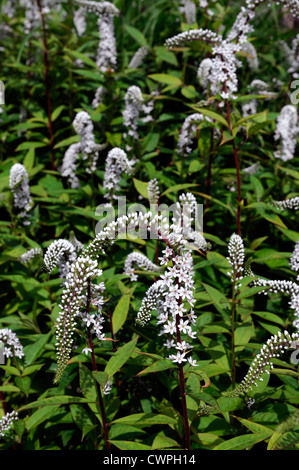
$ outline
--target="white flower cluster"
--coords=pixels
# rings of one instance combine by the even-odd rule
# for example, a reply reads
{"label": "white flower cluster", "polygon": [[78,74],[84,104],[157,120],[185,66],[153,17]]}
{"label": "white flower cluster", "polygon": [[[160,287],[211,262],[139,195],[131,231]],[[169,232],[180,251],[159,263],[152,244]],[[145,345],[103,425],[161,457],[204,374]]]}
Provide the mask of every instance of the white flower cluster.
{"label": "white flower cluster", "polygon": [[247,62],[250,69],[251,70],[256,72],[259,67],[259,63],[257,54],[256,50],[254,46],[251,42],[246,42],[241,45],[241,49],[246,55]]}
{"label": "white flower cluster", "polygon": [[138,86],[132,85],[134,86],[129,87],[125,95],[125,107],[123,113],[124,126],[127,128],[127,133],[123,134],[125,138],[128,135],[137,141],[139,136],[138,131],[138,121],[144,100],[143,99],[141,90]]}
{"label": "white flower cluster", "polygon": [[230,277],[234,287],[237,290],[241,286],[240,281],[243,279],[244,263],[245,256],[243,240],[240,236],[236,234],[232,234],[229,241],[228,247],[228,251],[229,255],[227,259],[232,270],[227,273]]}
{"label": "white flower cluster", "polygon": [[281,201],[277,201],[275,200],[271,201],[274,206],[282,210],[287,209],[299,210],[299,196],[296,196],[296,197]]}
{"label": "white flower cluster", "polygon": [[97,65],[102,72],[106,72],[109,68],[112,72],[116,69],[117,63],[117,58],[116,43],[114,31],[114,18],[113,14],[102,14],[98,19],[97,23],[99,32],[100,40],[98,46],[96,61]]}
{"label": "white flower cluster", "polygon": [[98,290],[102,290],[102,286],[98,288],[94,285],[90,284],[93,279],[101,276],[102,270],[98,269],[98,263],[87,256],[83,256],[78,258],[72,264],[65,283],[60,306],[60,311],[56,326],[56,346],[57,350],[58,366],[54,382],[58,382],[61,378],[71,353],[73,341],[73,335],[76,325],[76,317],[81,316],[85,317],[87,326],[93,323],[93,328],[98,327],[98,331],[101,331],[101,319],[86,315],[87,296],[88,286],[90,286],[90,291],[95,290],[96,294],[95,302],[98,303]]}
{"label": "white flower cluster", "polygon": [[[238,37],[238,42],[231,42],[232,40],[223,39],[222,36],[215,33],[209,30],[197,29],[181,33],[166,41],[166,45],[170,48],[178,46],[190,41],[199,40],[212,44],[212,52],[213,58],[209,59],[204,59],[204,63],[199,65],[197,75],[201,83],[206,86],[210,86],[210,91],[212,95],[221,94],[222,99],[235,98],[234,94],[238,88],[238,82],[236,72],[236,67],[242,64],[236,58],[236,52],[241,51],[241,44],[247,41],[245,34]],[[226,90],[222,90],[224,82],[226,85]],[[238,24],[238,30],[240,26]]]}
{"label": "white flower cluster", "polygon": [[285,351],[296,347],[295,343],[297,343],[299,339],[299,334],[295,333],[289,334],[286,330],[282,333],[279,331],[277,335],[273,335],[263,346],[259,354],[255,358],[252,363],[247,374],[241,383],[231,392],[225,393],[226,396],[234,397],[242,395],[253,389],[254,386],[257,386],[258,381],[263,381],[262,375],[266,373],[270,374],[270,372],[273,367],[272,358],[279,357]]}
{"label": "white flower cluster", "polygon": [[149,47],[147,46],[141,46],[136,52],[132,58],[129,63],[128,68],[132,69],[136,69],[140,67],[140,66],[143,62],[146,56],[148,55],[149,51]]}
{"label": "white flower cluster", "polygon": [[[295,245],[292,255],[290,259],[290,266],[293,271],[298,272],[299,270],[299,240]],[[299,280],[299,274],[297,277],[297,280]]]}
{"label": "white flower cluster", "polygon": [[115,16],[119,14],[119,10],[112,3],[108,1],[103,1],[99,2],[90,0],[74,0],[74,3],[83,8],[88,12],[90,12],[95,13],[99,15],[106,14],[110,14]]}
{"label": "white flower cluster", "polygon": [[280,113],[277,119],[275,132],[274,137],[275,140],[280,140],[280,145],[278,149],[274,152],[274,157],[282,160],[287,161],[294,158],[294,156],[296,145],[296,138],[299,134],[298,120],[298,116],[296,107],[292,105],[287,105],[282,108]]}
{"label": "white flower cluster", "polygon": [[[200,230],[201,226],[201,222],[199,217],[198,208],[196,199],[192,193],[188,192],[189,193],[184,193],[179,196],[179,200],[177,204],[177,211],[174,211],[173,222],[171,229],[178,234],[180,233],[187,243],[188,240],[188,247],[194,248],[198,250],[205,251],[208,249],[209,245],[204,238]],[[193,230],[192,226],[192,222],[195,222]]]}
{"label": "white flower cluster", "polygon": [[18,261],[23,264],[26,265],[28,265],[33,258],[38,255],[42,255],[42,249],[40,248],[35,248],[28,250],[18,258]]}
{"label": "white flower cluster", "polygon": [[123,172],[128,175],[133,175],[135,160],[128,160],[127,155],[122,149],[116,147],[109,151],[106,160],[103,187],[104,190],[109,190],[105,197],[111,197],[111,190],[120,190],[119,182]]}
{"label": "white flower cluster", "polygon": [[103,95],[107,92],[104,86],[100,85],[97,89],[93,100],[92,102],[92,106],[94,109],[98,107],[103,101]]}
{"label": "white flower cluster", "polygon": [[221,35],[218,34],[209,30],[204,29],[200,28],[201,29],[196,29],[183,32],[173,37],[166,40],[165,45],[171,49],[182,46],[183,44],[197,40],[203,41],[212,44],[220,43],[222,39]]}
{"label": "white flower cluster", "polygon": [[65,239],[58,239],[51,243],[47,249],[44,258],[44,265],[48,272],[52,272],[55,267],[58,266],[60,278],[65,279],[70,269],[71,264],[76,260],[77,256],[76,249],[74,245],[69,241]]}
{"label": "white flower cluster", "polygon": [[250,175],[251,173],[252,175],[256,174],[259,168],[259,164],[257,163],[255,163],[247,167],[242,170],[243,172]]}
{"label": "white flower cluster", "polygon": [[4,437],[7,430],[8,431],[14,423],[12,422],[18,419],[18,413],[15,411],[11,411],[13,412],[7,413],[0,419],[0,437]]}
{"label": "white flower cluster", "polygon": [[[251,93],[258,95],[266,95],[270,97],[276,96],[275,93],[271,92],[270,90],[270,86],[265,82],[259,79],[254,79],[250,84],[248,87]],[[243,117],[258,113],[257,112],[258,103],[257,99],[252,99],[247,103],[243,104],[242,107]]]}
{"label": "white flower cluster", "polygon": [[[204,121],[204,116],[199,113],[193,113],[185,119],[180,132],[178,143],[178,155],[184,155],[188,154],[192,152],[192,144],[194,139],[194,135],[196,132],[198,127],[198,123]],[[209,121],[212,121],[208,118],[205,118]]]}
{"label": "white flower cluster", "polygon": [[105,253],[105,247],[108,245],[112,245],[117,237],[127,232],[128,234],[131,230],[135,230],[137,226],[140,231],[144,231],[147,233],[150,229],[151,216],[152,216],[151,212],[145,213],[139,213],[135,212],[135,213],[130,214],[119,217],[117,220],[112,222],[106,226],[103,230],[99,232],[91,243],[83,250],[82,255],[85,256],[97,256],[101,253]]}
{"label": "white flower cluster", "polygon": [[24,225],[30,225],[30,221],[28,219],[28,212],[30,211],[32,202],[30,194],[29,179],[25,166],[19,163],[15,163],[11,168],[10,172],[9,185],[14,197],[14,207],[21,210],[19,216],[24,219],[23,222]]}
{"label": "white flower cluster", "polygon": [[139,277],[135,274],[133,266],[135,263],[140,269],[141,267],[148,271],[157,272],[161,271],[161,268],[155,264],[150,261],[146,256],[141,253],[137,252],[131,252],[127,257],[124,264],[124,274],[130,276],[131,281],[137,281]]}
{"label": "white flower cluster", "polygon": [[160,190],[158,182],[156,178],[153,179],[149,181],[147,189],[148,197],[150,204],[158,204],[160,196]]}
{"label": "white flower cluster", "polygon": [[179,254],[175,255],[174,251],[170,246],[166,246],[165,250],[162,251],[163,255],[160,259],[162,266],[167,265],[165,273],[161,277],[147,292],[137,315],[137,324],[142,326],[150,320],[150,311],[158,309],[158,319],[157,324],[163,326],[159,335],[166,335],[167,339],[164,345],[169,349],[175,349],[176,353],[167,357],[175,363],[181,364],[188,360],[191,365],[196,365],[196,361],[190,356],[186,358],[192,347],[187,341],[182,339],[183,334],[193,339],[197,336],[191,326],[195,324],[196,317],[193,308],[195,302],[194,297],[193,262],[191,251],[179,250]]}
{"label": "white flower cluster", "polygon": [[[291,309],[295,310],[295,318],[293,322],[294,327],[299,330],[299,284],[292,281],[282,280],[269,280],[258,278],[253,279],[253,286],[258,286],[264,287],[268,288],[258,293],[264,293],[265,296],[268,293],[282,293],[288,295],[290,298],[289,304]],[[298,254],[298,249],[296,246],[295,248],[293,256],[290,261],[291,268],[297,272],[298,260],[297,258]],[[250,276],[255,277],[250,268],[246,274]],[[298,275],[297,278],[298,281]]]}
{"label": "white flower cluster", "polygon": [[79,37],[83,35],[86,29],[86,11],[84,7],[80,7],[74,14],[74,15],[73,19],[76,30]]}
{"label": "white flower cluster", "polygon": [[[124,99],[125,103],[125,107],[122,114],[123,116],[123,122],[127,130],[123,135],[124,138],[130,137],[134,139],[134,140],[138,140],[139,136],[138,129],[138,122],[139,118],[144,124],[153,120],[151,114],[154,108],[154,99],[152,99],[146,104],[142,95],[140,87],[134,85],[129,87],[125,95]],[[127,143],[127,150],[131,150],[131,146]],[[153,96],[157,94],[155,91],[150,94]],[[141,113],[143,114],[141,117]]]}
{"label": "white flower cluster", "polygon": [[15,0],[7,0],[5,4],[1,6],[2,12],[2,14],[8,16],[9,18],[13,18],[15,14],[15,12],[17,1]]}
{"label": "white flower cluster", "polygon": [[5,328],[4,329],[0,329],[0,343],[3,348],[2,352],[4,356],[8,358],[11,357],[16,357],[21,358],[24,356],[23,347],[19,340],[17,336],[11,329]]}
{"label": "white flower cluster", "polygon": [[103,394],[106,395],[110,394],[112,387],[112,382],[108,380],[105,384],[103,390]]}
{"label": "white flower cluster", "polygon": [[76,116],[73,122],[73,126],[75,130],[80,137],[80,142],[72,144],[66,151],[60,171],[63,177],[67,178],[70,184],[73,189],[80,187],[80,183],[76,174],[77,168],[77,161],[79,158],[80,153],[83,161],[88,161],[89,164],[86,168],[86,172],[90,174],[95,172],[100,150],[104,148],[107,144],[96,144],[93,129],[93,124],[88,113],[84,111],[80,111]]}
{"label": "white flower cluster", "polygon": [[196,23],[196,7],[195,3],[191,0],[181,0],[181,4],[179,8],[179,9],[181,13],[184,17],[187,24],[192,24]]}
{"label": "white flower cluster", "polygon": [[282,41],[279,43],[282,45],[282,49],[286,59],[289,66],[288,72],[293,74],[293,77],[296,78],[299,76],[297,72],[299,69],[299,34],[297,34],[295,38],[293,40],[290,48],[286,42]]}
{"label": "white flower cluster", "polygon": [[[289,9],[293,16],[299,18],[299,4],[298,0],[276,0],[277,4],[281,3],[283,5],[288,9]],[[261,4],[265,2],[265,0],[246,0],[246,7],[253,10]]]}
{"label": "white flower cluster", "polygon": [[[246,0],[246,8],[242,7],[229,33],[225,38],[221,35],[209,30],[200,28],[183,32],[171,38],[167,39],[165,44],[171,49],[196,40],[200,40],[212,45],[212,58],[204,59],[204,63],[200,64],[198,71],[198,77],[205,90],[209,87],[212,95],[220,94],[223,100],[236,98],[235,94],[238,89],[238,81],[236,72],[237,68],[243,64],[236,59],[236,53],[242,50],[249,53],[250,62],[249,65],[254,68],[258,65],[257,61],[257,57],[252,45],[247,45],[248,41],[248,36],[254,29],[249,23],[255,16],[255,8],[265,0],[258,0],[254,1]],[[298,0],[289,1],[285,0],[280,2],[286,4],[294,15],[297,16],[299,11]]]}
{"label": "white flower cluster", "polygon": [[24,7],[25,12],[24,27],[24,31],[25,35],[26,35],[33,31],[33,30],[37,25],[40,20],[40,14],[37,2],[36,1],[32,2],[31,0],[20,0],[20,6]]}

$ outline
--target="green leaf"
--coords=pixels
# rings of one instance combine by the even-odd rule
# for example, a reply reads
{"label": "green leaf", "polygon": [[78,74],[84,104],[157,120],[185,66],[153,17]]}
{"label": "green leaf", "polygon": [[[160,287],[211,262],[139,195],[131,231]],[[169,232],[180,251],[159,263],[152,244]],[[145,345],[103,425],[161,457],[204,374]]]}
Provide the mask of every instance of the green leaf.
{"label": "green leaf", "polygon": [[96,402],[98,398],[97,393],[96,384],[95,386],[95,381],[91,372],[88,368],[81,363],[79,363],[79,378],[80,386],[83,396],[91,402]]}
{"label": "green leaf", "polygon": [[59,395],[60,396],[56,396],[44,398],[30,403],[22,407],[17,411],[21,411],[33,408],[40,407],[48,406],[63,405],[77,403],[92,403],[88,399],[80,397],[67,396]]}
{"label": "green leaf", "polygon": [[97,68],[97,64],[85,54],[75,50],[66,49],[65,47],[64,51],[75,59],[79,59],[81,61],[85,64],[90,66],[90,67],[98,69]]}
{"label": "green leaf", "polygon": [[161,73],[155,73],[157,74],[152,74],[148,75],[148,77],[155,81],[174,87],[179,87],[183,85],[183,84],[182,80],[175,76],[169,74]]}
{"label": "green leaf", "polygon": [[147,42],[144,36],[139,30],[134,27],[130,25],[124,25],[124,27],[128,34],[141,46],[146,46],[147,44]]}
{"label": "green leaf", "polygon": [[105,385],[108,379],[108,375],[104,372],[100,371],[93,371],[92,374],[95,379],[99,384],[103,389]]}
{"label": "green leaf", "polygon": [[218,122],[219,122],[228,128],[229,128],[229,125],[225,118],[222,115],[210,110],[206,108],[202,108],[195,106],[191,106],[191,108],[204,115]]}
{"label": "green leaf", "polygon": [[137,343],[138,339],[138,337],[136,337],[128,343],[118,349],[117,350],[114,354],[109,360],[105,368],[104,372],[110,377],[112,377],[116,372],[120,370],[123,365],[124,365],[131,355]]}
{"label": "green leaf", "polygon": [[27,150],[32,150],[38,148],[46,147],[48,144],[41,142],[22,142],[16,149],[16,151]]}
{"label": "green leaf", "polygon": [[142,444],[138,442],[134,442],[119,440],[110,440],[109,442],[113,444],[116,447],[121,450],[151,450],[151,446],[145,445],[147,444]]}
{"label": "green leaf", "polygon": [[176,424],[176,420],[173,418],[162,414],[146,413],[138,413],[119,418],[113,421],[114,424],[118,423],[119,424],[138,425],[149,426],[157,424],[162,424],[160,425],[167,424],[172,425]]}
{"label": "green leaf", "polygon": [[144,375],[150,373],[155,373],[161,371],[162,371],[177,367],[169,360],[165,359],[162,359],[155,362],[138,373],[137,375]]}
{"label": "green leaf", "polygon": [[162,196],[164,196],[173,192],[176,192],[181,190],[186,189],[197,186],[200,186],[197,184],[191,184],[181,183],[183,184],[178,184],[171,187],[164,191],[161,195]]}
{"label": "green leaf", "polygon": [[202,285],[206,291],[211,301],[216,304],[219,308],[223,309],[229,305],[229,300],[225,297],[223,293],[213,287],[201,282]]}
{"label": "green leaf", "polygon": [[144,182],[141,181],[135,178],[133,178],[134,185],[136,189],[139,193],[140,194],[146,199],[148,199],[148,183]]}
{"label": "green leaf", "polygon": [[153,450],[160,449],[164,449],[181,447],[175,440],[167,436],[165,436],[163,432],[160,432],[155,438],[152,444],[151,449]]}
{"label": "green leaf", "polygon": [[66,146],[70,146],[71,144],[76,143],[80,141],[80,136],[75,135],[77,136],[72,136],[68,138],[63,140],[55,145],[54,148],[55,149],[61,148]]}
{"label": "green leaf", "polygon": [[246,298],[253,296],[258,293],[267,290],[269,290],[270,286],[255,286],[257,287],[246,288],[239,293],[236,297],[237,301],[238,300]]}
{"label": "green leaf", "polygon": [[250,340],[254,332],[253,324],[250,322],[246,322],[239,326],[235,329],[235,345],[246,345]]}
{"label": "green leaf", "polygon": [[26,365],[31,365],[39,356],[48,342],[52,334],[52,332],[47,333],[49,334],[41,335],[37,335],[36,337],[36,341],[32,344],[25,347],[24,346],[24,350]]}
{"label": "green leaf", "polygon": [[299,443],[299,432],[293,431],[289,431],[282,434],[276,431],[275,431],[272,436],[268,444],[267,450],[277,450],[288,449],[294,446]]}
{"label": "green leaf", "polygon": [[112,315],[113,334],[114,333],[115,334],[119,331],[124,324],[127,318],[129,310],[131,297],[130,294],[124,294],[120,299],[116,306]]}
{"label": "green leaf", "polygon": [[266,433],[261,433],[257,434],[249,434],[238,436],[223,442],[215,447],[214,448],[213,450],[242,450],[252,446],[257,443],[262,441],[268,438],[270,434]]}
{"label": "green leaf", "polygon": [[252,315],[255,315],[264,319],[271,322],[276,323],[282,326],[284,326],[285,322],[284,319],[283,319],[277,315],[274,314],[269,312],[252,312]]}
{"label": "green leaf", "polygon": [[65,109],[65,105],[61,105],[55,109],[52,113],[51,118],[52,122],[53,122],[60,116],[61,112]]}
{"label": "green leaf", "polygon": [[269,436],[271,436],[273,432],[273,429],[267,427],[258,423],[242,418],[236,416],[237,419],[247,428],[252,432],[257,434],[268,433],[269,433]]}
{"label": "green leaf", "polygon": [[23,164],[25,167],[28,173],[30,173],[30,172],[34,166],[35,154],[35,148],[31,148],[26,155],[24,159]]}
{"label": "green leaf", "polygon": [[34,429],[34,428],[50,418],[54,416],[59,408],[59,404],[55,406],[49,407],[44,407],[34,412],[28,419],[26,423],[26,427],[27,431]]}

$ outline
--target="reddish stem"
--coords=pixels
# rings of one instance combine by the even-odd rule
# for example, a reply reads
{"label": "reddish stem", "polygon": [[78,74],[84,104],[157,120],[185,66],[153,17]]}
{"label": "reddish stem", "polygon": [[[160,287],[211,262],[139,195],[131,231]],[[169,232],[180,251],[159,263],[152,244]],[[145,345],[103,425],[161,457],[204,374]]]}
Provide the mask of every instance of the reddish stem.
{"label": "reddish stem", "polygon": [[[237,218],[237,232],[240,237],[241,235],[241,225],[240,221],[241,215],[241,181],[239,163],[238,156],[238,152],[235,143],[235,139],[233,138],[232,140],[232,144],[235,164],[237,177],[237,191],[238,197]],[[226,102],[227,119],[229,126],[229,130],[232,137],[233,137],[233,130],[232,129],[230,115],[230,109],[228,100],[226,98],[225,102]],[[227,91],[226,82],[224,84],[224,89],[225,93]]]}
{"label": "reddish stem", "polygon": [[54,138],[52,122],[52,110],[51,99],[50,82],[49,71],[50,69],[49,64],[49,60],[47,40],[47,36],[45,20],[44,15],[42,9],[42,5],[41,0],[36,0],[39,8],[41,18],[43,33],[43,52],[44,56],[45,78],[45,87],[47,103],[48,124],[49,134],[49,143],[51,151],[51,169],[55,171],[55,158],[54,147],[53,142],[54,144]]}
{"label": "reddish stem", "polygon": [[[115,337],[113,329],[113,325],[112,316],[111,312],[108,306],[106,306],[108,314],[109,319],[110,327],[112,342],[112,348],[114,353],[115,353],[117,349],[116,350],[115,341]],[[120,397],[120,385],[118,371],[115,375],[116,384],[117,392],[118,397]]]}

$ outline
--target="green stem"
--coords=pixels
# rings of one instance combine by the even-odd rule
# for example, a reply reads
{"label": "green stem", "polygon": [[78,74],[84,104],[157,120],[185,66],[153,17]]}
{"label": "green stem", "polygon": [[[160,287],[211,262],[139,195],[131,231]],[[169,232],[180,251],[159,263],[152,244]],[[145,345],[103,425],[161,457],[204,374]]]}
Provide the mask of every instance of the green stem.
{"label": "green stem", "polygon": [[[110,446],[108,428],[108,422],[107,424],[105,409],[101,389],[100,385],[96,381],[96,385],[99,402],[100,409],[101,413],[103,429],[104,433],[105,444],[106,450],[110,450]],[[97,372],[96,358],[95,357],[94,348],[92,339],[91,328],[87,327],[88,342],[90,347],[91,351],[92,366],[94,371]],[[88,280],[87,293],[87,300],[86,311],[87,315],[90,311],[91,295],[91,289],[90,280]]]}

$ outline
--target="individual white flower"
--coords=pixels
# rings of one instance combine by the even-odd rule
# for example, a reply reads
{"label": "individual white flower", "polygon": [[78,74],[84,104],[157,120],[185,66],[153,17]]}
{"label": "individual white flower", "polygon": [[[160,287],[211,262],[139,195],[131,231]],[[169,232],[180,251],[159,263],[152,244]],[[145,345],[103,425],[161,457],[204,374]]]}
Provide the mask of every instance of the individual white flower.
{"label": "individual white flower", "polygon": [[20,341],[17,336],[11,329],[5,328],[4,329],[0,329],[0,347],[1,345],[0,351],[4,346],[3,354],[4,356],[9,357],[15,357],[22,358],[24,355],[23,347]]}

